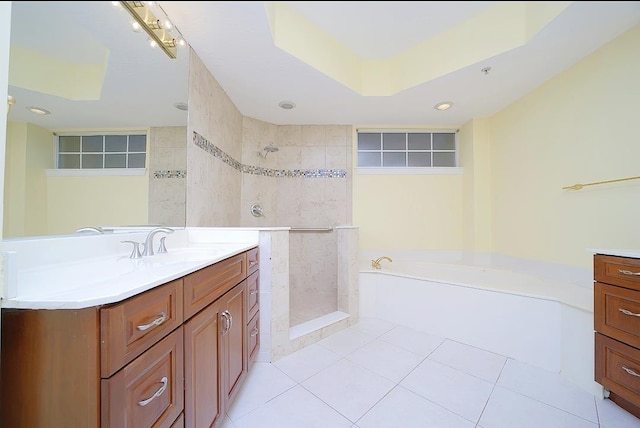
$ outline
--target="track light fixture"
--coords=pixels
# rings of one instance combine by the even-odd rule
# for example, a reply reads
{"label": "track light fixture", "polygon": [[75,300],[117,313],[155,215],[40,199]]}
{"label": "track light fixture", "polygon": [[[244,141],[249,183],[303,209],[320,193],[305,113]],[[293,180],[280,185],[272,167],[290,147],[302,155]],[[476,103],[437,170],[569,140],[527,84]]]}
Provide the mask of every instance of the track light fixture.
{"label": "track light fixture", "polygon": [[[183,39],[175,27],[171,23],[167,17],[158,17],[154,14],[149,6],[154,2],[131,1],[120,1],[120,5],[129,12],[136,22],[150,37],[150,45],[154,46],[157,45],[172,59],[176,59],[178,44],[183,45]],[[178,32],[178,37],[172,36],[172,31]]]}

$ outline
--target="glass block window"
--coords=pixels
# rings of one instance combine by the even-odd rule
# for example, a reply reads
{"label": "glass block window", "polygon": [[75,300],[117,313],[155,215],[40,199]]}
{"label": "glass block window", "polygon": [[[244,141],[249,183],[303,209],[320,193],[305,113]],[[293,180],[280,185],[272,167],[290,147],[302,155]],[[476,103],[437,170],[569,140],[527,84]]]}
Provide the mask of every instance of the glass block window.
{"label": "glass block window", "polygon": [[417,167],[421,168],[454,167],[458,166],[456,131],[371,131],[359,130],[357,134],[357,151],[358,167],[389,168]]}
{"label": "glass block window", "polygon": [[57,169],[97,169],[120,168],[145,168],[147,137],[146,133],[140,133],[124,134],[70,134],[57,136],[56,153]]}

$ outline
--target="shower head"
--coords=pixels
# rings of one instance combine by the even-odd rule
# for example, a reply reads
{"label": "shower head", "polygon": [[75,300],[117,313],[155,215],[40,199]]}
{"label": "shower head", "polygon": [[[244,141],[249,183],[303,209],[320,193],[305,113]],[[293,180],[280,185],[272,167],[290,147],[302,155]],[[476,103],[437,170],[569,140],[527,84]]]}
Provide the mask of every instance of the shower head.
{"label": "shower head", "polygon": [[262,152],[257,152],[257,155],[261,157],[266,158],[266,157],[268,153],[277,152],[279,149],[277,147],[270,143],[269,145],[265,146],[263,150],[266,153],[262,154]]}

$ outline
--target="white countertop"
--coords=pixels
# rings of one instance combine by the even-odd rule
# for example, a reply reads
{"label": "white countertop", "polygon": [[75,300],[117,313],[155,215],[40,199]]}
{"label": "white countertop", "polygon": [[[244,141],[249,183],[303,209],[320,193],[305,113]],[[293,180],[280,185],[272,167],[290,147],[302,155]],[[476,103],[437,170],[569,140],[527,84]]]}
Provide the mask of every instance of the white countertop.
{"label": "white countertop", "polygon": [[[167,244],[168,253],[151,255],[137,259],[129,258],[131,246],[121,243],[122,237],[97,237],[92,241],[87,239],[58,242],[51,240],[34,244],[48,248],[52,261],[44,264],[45,256],[37,253],[36,247],[25,248],[21,245],[7,248],[23,258],[18,261],[11,262],[14,266],[4,280],[12,283],[2,300],[2,308],[41,309],[78,309],[118,302],[245,251],[258,245],[257,234],[241,234],[236,237],[239,242],[233,242],[226,234],[222,240],[219,234],[209,232],[209,236],[197,236],[190,231],[169,241],[168,235]],[[62,248],[73,248],[81,254],[86,253],[86,247],[90,241],[93,246],[116,246],[118,252],[114,253],[104,250],[96,250],[94,255],[61,261],[58,254]],[[38,263],[33,263],[32,258],[39,259]],[[23,260],[26,254],[29,261]]]}
{"label": "white countertop", "polygon": [[623,257],[640,258],[640,249],[588,249],[588,251],[594,254],[599,254],[617,256]]}

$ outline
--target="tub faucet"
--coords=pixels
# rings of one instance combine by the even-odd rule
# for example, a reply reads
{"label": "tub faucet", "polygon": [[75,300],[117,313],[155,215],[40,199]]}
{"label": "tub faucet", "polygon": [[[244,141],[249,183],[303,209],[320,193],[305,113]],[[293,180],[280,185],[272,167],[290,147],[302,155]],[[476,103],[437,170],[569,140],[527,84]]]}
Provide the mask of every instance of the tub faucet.
{"label": "tub faucet", "polygon": [[393,262],[392,261],[391,257],[383,256],[375,260],[372,260],[371,263],[372,267],[379,270],[380,269],[382,268],[381,264],[379,263],[383,260],[388,260],[389,262]]}
{"label": "tub faucet", "polygon": [[98,234],[103,234],[104,232],[102,228],[98,227],[83,227],[76,230],[76,233],[91,232]]}
{"label": "tub faucet", "polygon": [[[145,240],[144,245],[142,256],[150,256],[154,255],[153,245],[153,241],[154,237],[157,233],[163,232],[169,234],[174,232],[174,230],[170,228],[164,227],[159,227],[151,230],[148,234]],[[163,241],[161,248],[165,248]],[[163,251],[166,252],[166,249]]]}

